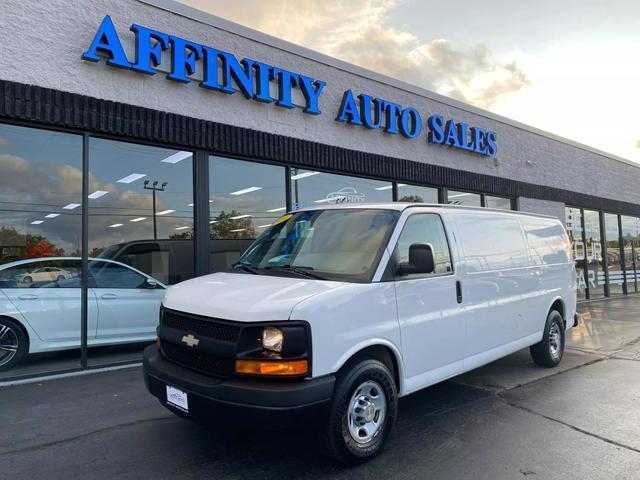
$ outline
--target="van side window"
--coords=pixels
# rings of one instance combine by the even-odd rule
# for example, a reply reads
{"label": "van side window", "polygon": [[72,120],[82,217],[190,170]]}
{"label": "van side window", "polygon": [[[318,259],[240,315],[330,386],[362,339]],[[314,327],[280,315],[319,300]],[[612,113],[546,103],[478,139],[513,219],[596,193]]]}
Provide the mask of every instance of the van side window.
{"label": "van side window", "polygon": [[527,239],[533,264],[537,265],[567,263],[569,259],[567,252],[568,247],[566,235],[561,225],[555,222],[530,220],[528,219],[523,224]]}
{"label": "van side window", "polygon": [[490,215],[469,214],[465,212],[456,215],[456,236],[463,246],[466,268],[469,273],[501,270],[527,267],[529,263],[528,253],[525,242],[523,232],[518,221],[515,216],[505,215]]}
{"label": "van side window", "polygon": [[435,214],[413,214],[406,221],[394,252],[396,261],[396,264],[408,262],[410,244],[419,243],[426,243],[431,244],[433,251],[435,267],[435,272],[431,274],[420,274],[398,277],[403,279],[412,278],[416,278],[449,273],[453,271],[449,248],[446,236],[441,218]]}

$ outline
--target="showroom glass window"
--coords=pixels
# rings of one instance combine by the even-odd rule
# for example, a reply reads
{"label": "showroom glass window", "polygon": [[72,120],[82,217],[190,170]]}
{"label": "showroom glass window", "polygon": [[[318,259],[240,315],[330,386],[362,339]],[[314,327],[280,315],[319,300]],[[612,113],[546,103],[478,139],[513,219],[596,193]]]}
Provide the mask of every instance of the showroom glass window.
{"label": "showroom glass window", "polygon": [[459,191],[449,190],[447,196],[447,203],[451,205],[468,206],[477,207],[481,207],[481,198],[480,194]]}
{"label": "showroom glass window", "polygon": [[166,286],[194,277],[193,238],[193,194],[192,153],[188,152],[96,138],[91,138],[89,146],[89,193],[88,197],[89,233],[89,345],[108,345],[118,343],[119,347],[89,350],[90,363],[109,363],[140,357],[142,345],[154,340],[160,304]]}
{"label": "showroom glass window", "polygon": [[586,298],[587,284],[585,270],[585,245],[583,237],[582,222],[582,213],[581,209],[572,207],[565,207],[565,225],[571,243],[576,265],[575,264],[577,279],[577,295],[580,300]]}
{"label": "showroom glass window", "polygon": [[638,281],[640,276],[638,270],[640,267],[640,219],[636,217],[621,216],[623,245],[625,272],[628,293],[635,293],[639,291]]}
{"label": "showroom glass window", "polygon": [[[81,302],[80,262],[81,250],[82,182],[82,137],[78,135],[0,124],[0,309],[0,381],[12,376],[41,373],[78,367],[80,358]],[[44,356],[37,354],[46,350],[52,351]],[[27,353],[19,362],[14,363],[22,355]]]}
{"label": "showroom glass window", "polygon": [[618,215],[608,213],[604,213],[606,244],[607,268],[609,284],[609,295],[614,296],[624,294],[624,274],[622,270],[622,263],[620,243],[620,235],[618,221]]}
{"label": "showroom glass window", "polygon": [[599,219],[599,211],[585,210],[583,212],[584,218],[585,244],[585,250],[587,265],[590,298],[598,298],[604,296],[605,276],[603,266],[603,252]]}
{"label": "showroom glass window", "polygon": [[209,196],[209,217],[211,264],[214,272],[228,268],[239,259],[241,255],[257,236],[286,212],[285,167],[214,156],[209,156]]}
{"label": "showroom glass window", "polygon": [[495,209],[512,210],[512,202],[510,198],[487,195],[485,195],[485,207]]}
{"label": "showroom glass window", "polygon": [[291,186],[293,210],[310,207],[317,207],[325,205],[359,203],[391,202],[393,197],[391,182],[386,182],[364,178],[332,174],[323,172],[291,168]]}
{"label": "showroom glass window", "polygon": [[398,199],[399,202],[433,203],[438,204],[438,189],[436,188],[397,183]]}

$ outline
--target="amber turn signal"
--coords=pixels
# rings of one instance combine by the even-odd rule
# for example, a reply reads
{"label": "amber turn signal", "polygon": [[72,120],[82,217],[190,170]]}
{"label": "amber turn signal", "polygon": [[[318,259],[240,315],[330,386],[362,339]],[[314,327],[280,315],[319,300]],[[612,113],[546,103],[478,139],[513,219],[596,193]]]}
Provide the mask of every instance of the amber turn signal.
{"label": "amber turn signal", "polygon": [[239,360],[235,360],[235,372],[239,374],[264,375],[275,375],[279,376],[296,375],[302,375],[308,373],[308,364],[307,360],[282,361]]}
{"label": "amber turn signal", "polygon": [[155,342],[157,347],[160,348],[161,344],[160,346],[160,337],[158,337],[156,338],[156,342]]}

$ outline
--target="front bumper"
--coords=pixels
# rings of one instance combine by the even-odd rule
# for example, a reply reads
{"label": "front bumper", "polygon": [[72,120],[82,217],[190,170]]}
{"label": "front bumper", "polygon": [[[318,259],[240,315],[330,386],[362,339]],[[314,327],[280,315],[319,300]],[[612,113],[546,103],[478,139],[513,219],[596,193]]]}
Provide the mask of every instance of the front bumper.
{"label": "front bumper", "polygon": [[[294,426],[303,421],[306,425],[311,420],[323,420],[328,413],[335,382],[335,376],[326,376],[315,379],[296,381],[286,381],[239,378],[222,379],[209,376],[171,362],[164,358],[155,345],[151,345],[144,350],[143,365],[144,380],[147,388],[169,410],[199,422],[249,426],[253,428],[286,428]],[[189,406],[188,413],[180,412],[166,402],[166,385],[175,387],[187,393]]]}

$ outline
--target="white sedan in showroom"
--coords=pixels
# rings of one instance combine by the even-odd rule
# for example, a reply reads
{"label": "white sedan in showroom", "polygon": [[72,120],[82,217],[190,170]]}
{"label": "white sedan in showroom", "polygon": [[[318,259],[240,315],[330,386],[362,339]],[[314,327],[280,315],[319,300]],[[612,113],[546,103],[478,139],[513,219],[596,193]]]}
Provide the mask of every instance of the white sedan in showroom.
{"label": "white sedan in showroom", "polygon": [[[81,318],[81,259],[77,257],[52,257],[22,260],[0,265],[0,370],[11,368],[26,354],[78,348],[80,344]],[[89,258],[88,296],[88,346],[94,346],[147,341],[155,339],[159,308],[166,286],[148,275],[125,264],[111,260]],[[26,283],[24,275],[44,268],[57,269],[66,272],[51,279],[41,280],[35,275]]]}

